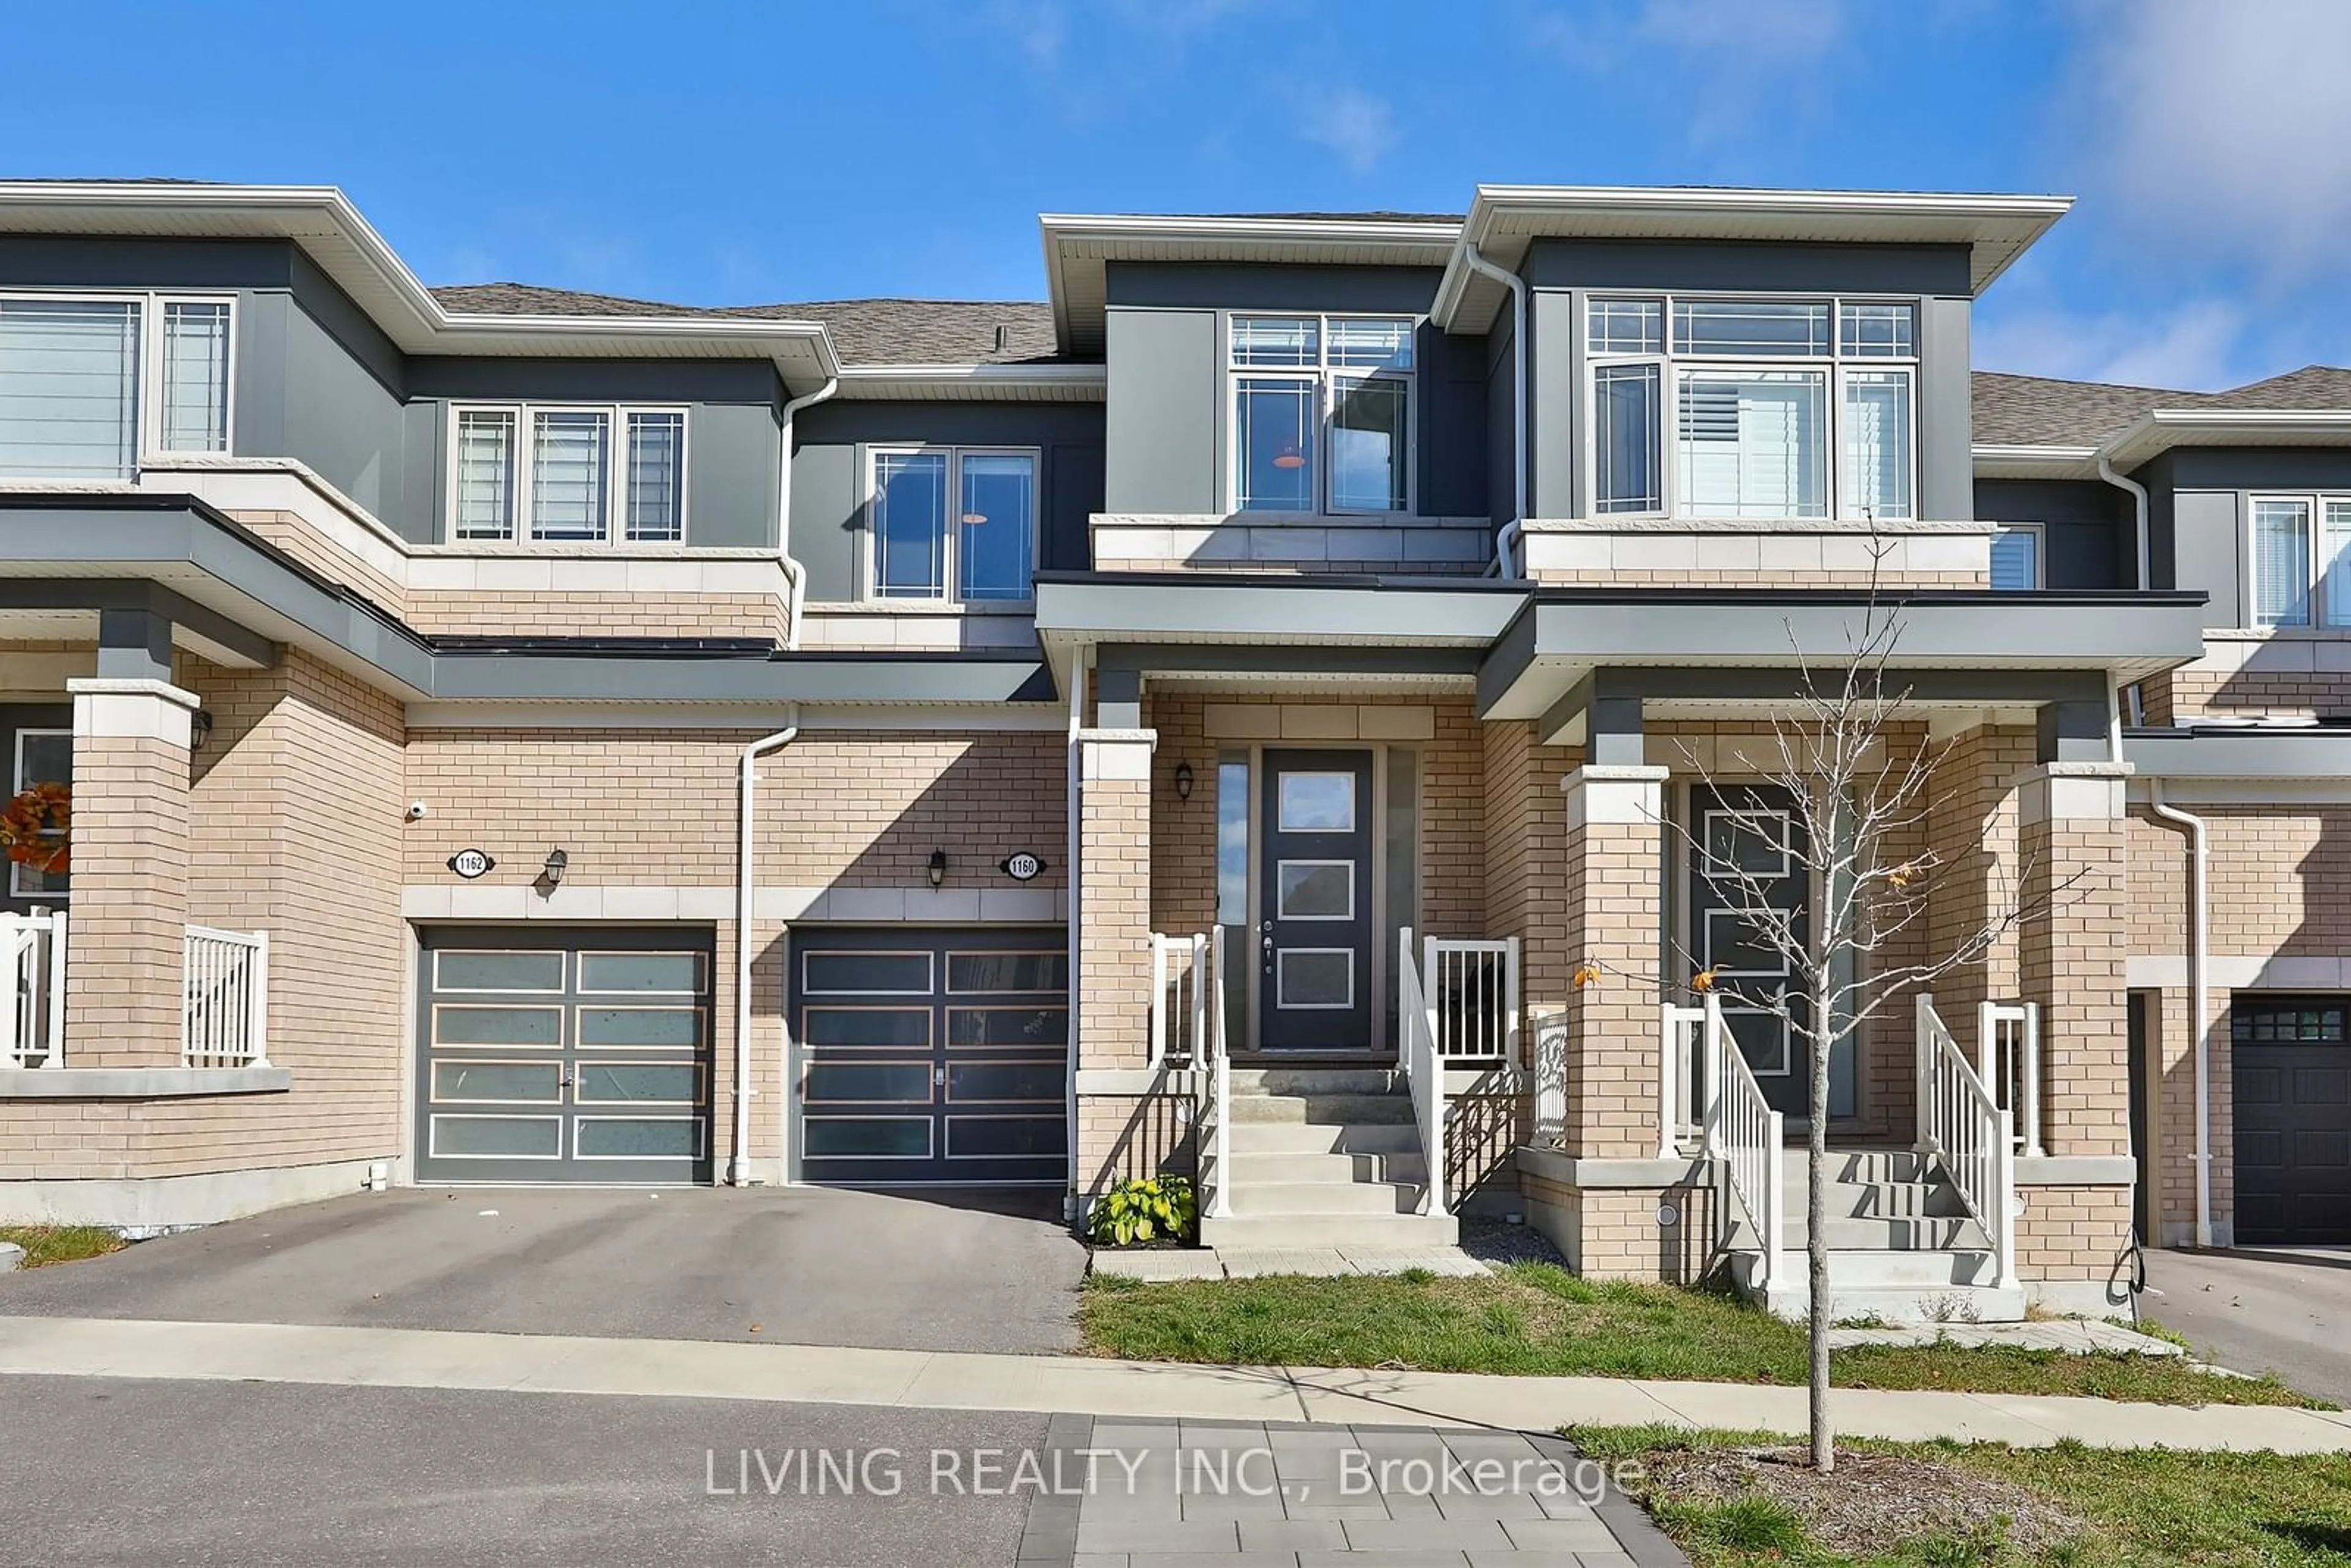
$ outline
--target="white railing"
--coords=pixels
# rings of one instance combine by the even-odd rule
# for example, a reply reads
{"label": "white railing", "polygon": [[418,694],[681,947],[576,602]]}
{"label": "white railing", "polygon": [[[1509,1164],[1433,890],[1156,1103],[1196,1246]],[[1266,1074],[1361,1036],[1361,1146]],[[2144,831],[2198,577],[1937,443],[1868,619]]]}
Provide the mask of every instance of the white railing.
{"label": "white railing", "polygon": [[1704,1050],[1706,1009],[1699,1007],[1680,1007],[1668,1003],[1662,1006],[1659,1032],[1659,1158],[1679,1158],[1698,1148],[1703,1137],[1709,1073],[1708,1052]]}
{"label": "white railing", "polygon": [[2040,1095],[2041,1075],[2041,1010],[2038,1003],[2004,1004],[1987,1001],[1978,1005],[1978,1073],[2012,1116],[2014,1144],[2026,1157],[2039,1158],[2043,1155]]}
{"label": "white railing", "polygon": [[1710,1087],[1704,1119],[1706,1153],[1719,1163],[1728,1190],[1717,1214],[1718,1237],[1727,1240],[1737,1220],[1732,1198],[1753,1229],[1761,1260],[1752,1284],[1758,1288],[1770,1286],[1780,1276],[1785,1202],[1784,1117],[1770,1105],[1741,1051],[1724,1024],[1719,998],[1708,994],[1698,1009],[1702,1036]]}
{"label": "white railing", "polygon": [[1151,934],[1153,967],[1149,1042],[1151,1066],[1189,1066],[1199,1061],[1206,1041],[1209,993],[1207,979],[1208,938],[1205,934],[1176,936]]}
{"label": "white railing", "polygon": [[1917,1140],[1921,1152],[1938,1160],[1970,1214],[1983,1228],[1994,1250],[1999,1283],[2005,1288],[2016,1285],[2013,1189],[2013,1122],[1968,1060],[1934,1006],[1931,995],[1922,993],[1917,998]]}
{"label": "white railing", "polygon": [[65,912],[36,909],[29,915],[0,914],[0,972],[13,987],[12,1005],[0,1005],[0,1068],[62,1068],[68,945],[68,917]]}
{"label": "white railing", "polygon": [[1440,1217],[1447,1213],[1446,1188],[1447,1165],[1444,1136],[1446,1115],[1445,1060],[1438,1048],[1440,1027],[1437,1009],[1423,988],[1410,928],[1404,928],[1399,936],[1398,977],[1399,1062],[1406,1073],[1426,1170],[1421,1213]]}
{"label": "white railing", "polygon": [[1229,1217],[1233,1169],[1230,1133],[1232,1102],[1228,1028],[1228,1008],[1226,929],[1220,925],[1207,936],[1208,983],[1198,989],[1207,998],[1206,1027],[1201,1036],[1206,1054],[1204,1079],[1207,1099],[1200,1123],[1207,1127],[1210,1145],[1200,1152],[1209,1160],[1210,1169],[1203,1173],[1201,1213],[1207,1218]]}
{"label": "white railing", "polygon": [[182,1064],[192,1069],[266,1066],[266,1024],[269,943],[266,933],[239,933],[193,925],[186,927]]}
{"label": "white railing", "polygon": [[1424,997],[1434,1006],[1436,1054],[1447,1061],[1499,1061],[1515,1065],[1520,1061],[1519,938],[1474,940],[1429,937],[1424,941],[1425,964],[1421,971]]}

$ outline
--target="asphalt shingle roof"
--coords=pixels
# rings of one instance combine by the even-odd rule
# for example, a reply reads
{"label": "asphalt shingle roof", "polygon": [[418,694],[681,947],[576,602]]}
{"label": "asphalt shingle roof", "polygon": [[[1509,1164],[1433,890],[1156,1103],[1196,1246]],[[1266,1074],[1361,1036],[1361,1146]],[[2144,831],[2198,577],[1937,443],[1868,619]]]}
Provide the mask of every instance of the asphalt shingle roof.
{"label": "asphalt shingle roof", "polygon": [[2093,447],[2155,409],[2327,410],[2351,409],[2351,369],[2314,365],[2288,373],[2218,392],[2202,392],[1979,371],[1973,376],[1973,438],[1978,444]]}

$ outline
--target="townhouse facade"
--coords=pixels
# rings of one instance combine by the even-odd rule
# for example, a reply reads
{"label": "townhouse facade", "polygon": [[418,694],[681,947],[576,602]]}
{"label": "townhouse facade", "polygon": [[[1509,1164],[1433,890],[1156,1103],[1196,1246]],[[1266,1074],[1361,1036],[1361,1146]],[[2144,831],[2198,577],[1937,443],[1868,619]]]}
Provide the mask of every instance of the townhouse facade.
{"label": "townhouse facade", "polygon": [[[0,183],[0,712],[15,792],[1,946],[18,989],[0,1037],[0,1216],[167,1228],[384,1185],[578,1181],[1058,1188],[1074,1218],[1111,1180],[1167,1167],[1200,1177],[1211,1240],[1426,1241],[1474,1214],[1520,1215],[1593,1275],[1690,1280],[1722,1267],[1784,1305],[1799,1237],[1778,1144],[1805,1119],[1803,1051],[1782,1018],[1691,988],[1761,968],[1710,844],[1792,807],[1754,779],[1772,728],[1873,604],[1900,616],[1901,737],[1928,743],[1938,809],[1916,845],[1938,868],[1910,957],[2017,900],[2036,913],[1831,1062],[1853,1289],[1951,1291],[1985,1312],[2115,1308],[2133,1249],[2351,1235],[2351,372],[2318,367],[2219,394],[2051,382],[1972,369],[1973,302],[2068,206],[2053,197],[1481,185],[1465,214],[1046,215],[1046,303],[881,300],[701,309],[506,284],[429,289],[330,188]],[[1817,895],[1786,841],[1759,845],[1789,909]]]}

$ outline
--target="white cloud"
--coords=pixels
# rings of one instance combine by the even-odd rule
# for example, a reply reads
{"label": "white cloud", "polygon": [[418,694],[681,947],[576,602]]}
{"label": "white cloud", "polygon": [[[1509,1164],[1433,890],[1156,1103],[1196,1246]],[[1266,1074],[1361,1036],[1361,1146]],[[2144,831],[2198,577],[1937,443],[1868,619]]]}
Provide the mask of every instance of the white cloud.
{"label": "white cloud", "polygon": [[1697,55],[1712,55],[1751,69],[1815,59],[1833,51],[1844,39],[1850,16],[1842,0],[1646,0],[1630,31],[1644,41]]}
{"label": "white cloud", "polygon": [[2351,54],[2351,4],[2337,0],[2095,0],[2085,14],[2087,41],[2076,71],[2094,114],[2095,158],[2112,184],[2119,215],[2138,230],[2181,250],[2227,257],[2269,285],[2291,284],[2323,267],[2337,268],[2351,235],[2351,95],[2345,78]]}
{"label": "white cloud", "polygon": [[1850,0],[1643,0],[1628,14],[1583,6],[1568,12],[1527,9],[1522,25],[1532,46],[1592,78],[1600,90],[1625,93],[1656,105],[1663,120],[1696,147],[1748,142],[1761,128],[1782,142],[1791,135],[1791,110],[1813,121],[1833,106],[1825,64],[1852,45],[1856,16]]}
{"label": "white cloud", "polygon": [[2124,312],[2084,316],[2052,310],[1986,317],[1976,329],[1973,358],[1979,368],[2061,378],[2191,391],[2220,390],[2255,378],[2246,361],[2247,312],[2241,305],[2217,298],[2192,301],[2169,312]]}
{"label": "white cloud", "polygon": [[1341,89],[1322,95],[1309,111],[1300,133],[1308,141],[1331,150],[1353,171],[1364,173],[1374,166],[1395,141],[1393,110],[1385,101],[1356,89]]}

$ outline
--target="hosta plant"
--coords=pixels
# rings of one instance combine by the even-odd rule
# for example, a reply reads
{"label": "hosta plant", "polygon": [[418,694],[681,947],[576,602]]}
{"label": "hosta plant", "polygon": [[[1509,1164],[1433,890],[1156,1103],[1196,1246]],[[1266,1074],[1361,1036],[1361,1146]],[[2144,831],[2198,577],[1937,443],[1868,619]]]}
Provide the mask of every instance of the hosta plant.
{"label": "hosta plant", "polygon": [[1192,1182],[1182,1176],[1162,1175],[1145,1178],[1130,1178],[1111,1187],[1097,1199],[1091,1215],[1092,1232],[1096,1244],[1127,1246],[1155,1241],[1191,1241],[1196,1234],[1197,1203]]}

